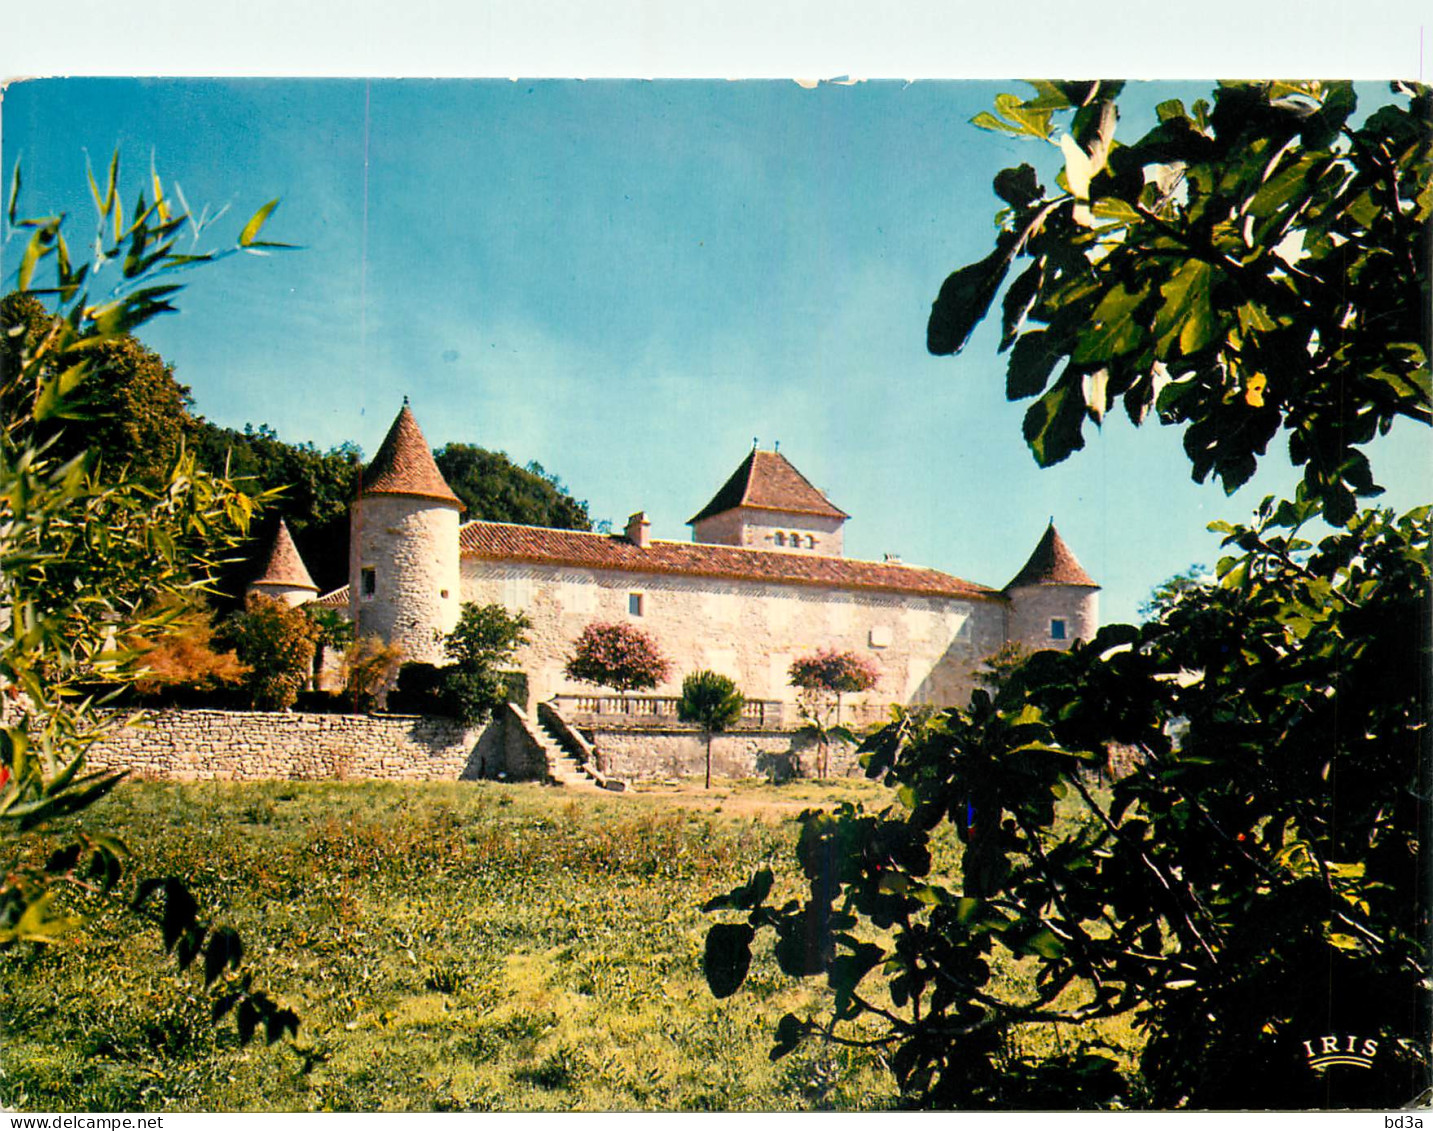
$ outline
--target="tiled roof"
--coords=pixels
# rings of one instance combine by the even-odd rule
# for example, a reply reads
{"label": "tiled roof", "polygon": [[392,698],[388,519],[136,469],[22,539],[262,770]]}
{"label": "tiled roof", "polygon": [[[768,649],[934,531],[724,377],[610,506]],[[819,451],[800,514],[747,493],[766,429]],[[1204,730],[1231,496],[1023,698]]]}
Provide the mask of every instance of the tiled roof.
{"label": "tiled roof", "polygon": [[473,520],[460,528],[460,547],[463,557],[500,561],[516,561],[618,571],[693,576],[833,588],[883,591],[934,596],[1000,598],[994,590],[930,569],[807,554],[795,554],[708,544],[652,541],[643,549],[621,536],[550,529]]}
{"label": "tiled roof", "polygon": [[349,601],[349,585],[345,585],[315,599],[311,604],[321,607],[332,607],[348,609]]}
{"label": "tiled roof", "polygon": [[836,507],[779,453],[753,449],[747,457],[707,505],[688,521],[689,525],[738,507],[806,514],[842,519],[850,518],[847,514]]}
{"label": "tiled roof", "polygon": [[251,584],[281,585],[296,588],[305,588],[317,592],[318,587],[314,583],[299,554],[284,520],[280,519],[267,561],[259,576]]}
{"label": "tiled roof", "polygon": [[1072,552],[1060,536],[1051,522],[1040,542],[1024,566],[1007,586],[1006,590],[1024,586],[1064,584],[1100,588],[1085,572]]}
{"label": "tiled roof", "polygon": [[360,495],[395,494],[432,498],[462,506],[446,482],[438,469],[426,440],[405,400],[404,404],[372,462],[362,473]]}

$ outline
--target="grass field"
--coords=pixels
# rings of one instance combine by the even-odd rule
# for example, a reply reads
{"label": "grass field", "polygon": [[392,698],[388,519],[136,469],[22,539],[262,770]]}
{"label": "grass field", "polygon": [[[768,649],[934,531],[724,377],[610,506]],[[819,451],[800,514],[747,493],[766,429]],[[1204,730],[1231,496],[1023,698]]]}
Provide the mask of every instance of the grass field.
{"label": "grass field", "polygon": [[[769,861],[777,873],[777,900],[804,892],[791,853],[801,810],[849,799],[882,808],[891,795],[872,782],[842,781],[591,795],[538,786],[489,783],[135,783],[124,786],[83,820],[127,840],[135,876],[182,876],[208,919],[240,929],[256,985],[303,1018],[296,1041],[240,1046],[230,1018],[215,1026],[200,976],[177,972],[154,927],[112,912],[63,945],[0,952],[0,1102],[22,1110],[866,1110],[895,1104],[893,1080],[873,1053],[808,1043],[774,1064],[768,1057],[774,1023],[786,1011],[821,1007],[828,994],[821,979],[791,980],[778,970],[764,938],[743,991],[722,1002],[711,998],[700,969],[704,935],[714,918],[698,908]],[[1076,1034],[1035,1030],[1010,1034],[1011,1048],[1038,1053]],[[1100,1036],[1129,1053],[1139,1042],[1121,1018],[1102,1023]],[[1006,957],[999,968],[1008,988],[1026,990],[1032,973]],[[937,844],[938,869],[953,867],[958,849],[952,837]]]}
{"label": "grass field", "polygon": [[796,983],[779,973],[764,946],[745,991],[724,1002],[711,998],[699,969],[707,917],[697,908],[769,859],[796,895],[790,850],[801,808],[850,796],[882,804],[881,787],[862,783],[721,789],[710,798],[672,791],[608,798],[527,785],[361,783],[127,784],[85,820],[118,833],[131,846],[135,874],[186,877],[207,916],[240,929],[257,984],[303,1017],[296,1042],[240,1047],[229,1020],[214,1026],[200,977],[177,973],[155,930],[126,915],[102,918],[76,939],[46,949],[22,945],[0,955],[0,1100],[22,1110],[259,1110],[866,1109],[891,1104],[890,1078],[869,1054],[808,1046],[774,1064],[766,1057],[775,1018],[821,998],[820,980]]}

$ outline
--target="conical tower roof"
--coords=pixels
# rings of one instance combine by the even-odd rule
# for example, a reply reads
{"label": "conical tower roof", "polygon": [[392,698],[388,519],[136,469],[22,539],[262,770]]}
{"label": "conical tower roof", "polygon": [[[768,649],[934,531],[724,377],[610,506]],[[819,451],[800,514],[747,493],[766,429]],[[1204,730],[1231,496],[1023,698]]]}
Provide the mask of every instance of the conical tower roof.
{"label": "conical tower roof", "polygon": [[1100,588],[1083,569],[1051,521],[1039,543],[1029,559],[1008,585],[1005,590],[1028,586],[1045,585],[1068,585]]}
{"label": "conical tower roof", "polygon": [[405,399],[404,404],[373,460],[363,472],[360,495],[391,494],[429,498],[453,504],[461,509],[462,504],[446,482],[437,467],[428,444]]}
{"label": "conical tower roof", "polygon": [[284,520],[280,519],[276,533],[265,565],[259,577],[252,581],[252,585],[271,585],[307,589],[317,592],[318,590],[304,564]]}
{"label": "conical tower roof", "polygon": [[688,525],[738,507],[846,519],[850,516],[837,508],[778,452],[753,449],[708,504],[689,521]]}

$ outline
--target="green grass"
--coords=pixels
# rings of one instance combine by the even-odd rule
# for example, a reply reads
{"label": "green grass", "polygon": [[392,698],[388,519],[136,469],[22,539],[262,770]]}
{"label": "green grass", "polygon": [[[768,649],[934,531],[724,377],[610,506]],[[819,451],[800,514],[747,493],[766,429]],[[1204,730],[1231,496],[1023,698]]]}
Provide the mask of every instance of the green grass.
{"label": "green grass", "polygon": [[[134,876],[182,876],[208,919],[240,929],[256,985],[303,1018],[296,1041],[240,1047],[230,1018],[215,1026],[200,976],[177,972],[155,929],[129,915],[106,913],[77,938],[46,948],[19,946],[0,954],[0,1103],[23,1110],[866,1110],[896,1103],[892,1078],[873,1053],[808,1043],[774,1064],[767,1056],[776,1020],[786,1011],[821,1011],[830,996],[820,979],[792,980],[779,972],[763,933],[746,986],[725,1002],[712,999],[700,970],[704,935],[715,918],[698,908],[769,862],[777,873],[776,903],[805,894],[792,852],[801,810],[851,799],[880,809],[892,795],[872,782],[727,783],[708,792],[656,787],[626,797],[570,793],[533,785],[434,783],[129,784],[83,819],[128,841]],[[1011,1051],[1045,1054],[1097,1035],[1130,1060],[1140,1040],[1123,1017],[1085,1031],[1033,1026],[1011,1032]],[[995,955],[1004,993],[1033,994],[1033,963]],[[937,874],[956,869],[959,846],[947,827],[934,844]]]}
{"label": "green grass", "polygon": [[808,1045],[774,1064],[767,1057],[774,1021],[786,1010],[819,1007],[825,992],[819,981],[786,979],[762,946],[744,991],[720,1003],[707,992],[699,964],[708,917],[698,907],[771,859],[793,896],[800,891],[791,861],[795,811],[835,795],[883,803],[885,792],[872,785],[725,788],[709,798],[575,796],[533,785],[368,783],[128,784],[85,820],[128,841],[136,874],[185,876],[207,916],[240,929],[257,984],[303,1017],[296,1042],[240,1047],[230,1022],[213,1025],[200,977],[177,973],[153,929],[126,915],[101,917],[80,937],[49,949],[20,946],[0,955],[0,1100],[30,1110],[266,1110],[866,1109],[894,1102],[890,1077],[870,1054]]}

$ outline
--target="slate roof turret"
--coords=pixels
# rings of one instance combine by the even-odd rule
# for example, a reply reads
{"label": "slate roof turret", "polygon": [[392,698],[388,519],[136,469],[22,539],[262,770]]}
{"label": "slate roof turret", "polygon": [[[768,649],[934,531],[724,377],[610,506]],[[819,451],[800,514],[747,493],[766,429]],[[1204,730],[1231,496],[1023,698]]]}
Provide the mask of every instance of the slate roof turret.
{"label": "slate roof turret", "polygon": [[1019,587],[1042,585],[1065,585],[1084,586],[1096,589],[1100,588],[1087,574],[1057,531],[1052,520],[1036,548],[1027,562],[1005,588],[1006,592]]}
{"label": "slate roof turret", "polygon": [[434,460],[431,450],[405,399],[404,404],[373,460],[362,472],[360,496],[383,494],[403,495],[434,499],[452,504],[462,509],[461,502],[445,481]]}
{"label": "slate roof turret", "polygon": [[266,562],[260,575],[251,585],[273,585],[307,589],[317,593],[318,589],[306,568],[293,541],[285,521],[281,518]]}
{"label": "slate roof turret", "polygon": [[771,511],[814,515],[844,520],[851,517],[835,506],[779,453],[754,448],[707,505],[687,523],[692,525],[706,518],[740,507]]}

